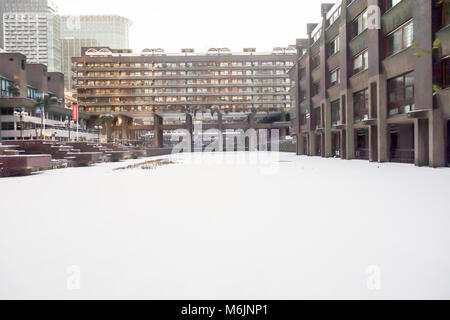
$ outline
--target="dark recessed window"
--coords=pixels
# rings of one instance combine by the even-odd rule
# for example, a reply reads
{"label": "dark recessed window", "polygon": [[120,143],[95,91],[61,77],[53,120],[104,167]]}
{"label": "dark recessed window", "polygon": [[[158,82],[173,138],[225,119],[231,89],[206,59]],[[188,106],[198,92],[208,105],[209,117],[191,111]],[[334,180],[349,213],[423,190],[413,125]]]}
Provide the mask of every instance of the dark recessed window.
{"label": "dark recessed window", "polygon": [[332,102],[331,103],[331,116],[332,124],[335,125],[341,120],[340,117],[340,101],[339,99]]}
{"label": "dark recessed window", "polygon": [[362,121],[368,119],[368,107],[369,93],[367,89],[363,90],[355,93],[353,97],[354,99],[354,122],[357,123]]}
{"label": "dark recessed window", "polygon": [[389,9],[395,6],[403,0],[387,0],[387,4],[386,8]]}
{"label": "dark recessed window", "polygon": [[355,37],[360,34],[367,29],[368,25],[368,15],[367,11],[365,11],[357,17],[352,23],[352,37]]}
{"label": "dark recessed window", "polygon": [[330,72],[330,87],[334,86],[340,83],[340,69],[336,69]]}
{"label": "dark recessed window", "polygon": [[314,96],[318,94],[319,94],[320,86],[319,82],[314,82],[313,84],[312,82],[311,88],[311,92],[312,96]]}
{"label": "dark recessed window", "polygon": [[388,80],[388,102],[389,114],[393,115],[401,113],[404,113],[413,109],[414,101],[414,87],[415,81],[413,73],[411,72],[392,79]]}
{"label": "dark recessed window", "polygon": [[331,56],[339,52],[340,48],[340,41],[339,36],[338,36],[330,42],[329,47],[329,56]]}
{"label": "dark recessed window", "polygon": [[443,61],[443,88],[447,88],[450,87],[450,58],[447,58],[447,59]]}
{"label": "dark recessed window", "polygon": [[311,58],[311,69],[313,70],[319,67],[320,65],[320,55],[315,55],[315,56]]}

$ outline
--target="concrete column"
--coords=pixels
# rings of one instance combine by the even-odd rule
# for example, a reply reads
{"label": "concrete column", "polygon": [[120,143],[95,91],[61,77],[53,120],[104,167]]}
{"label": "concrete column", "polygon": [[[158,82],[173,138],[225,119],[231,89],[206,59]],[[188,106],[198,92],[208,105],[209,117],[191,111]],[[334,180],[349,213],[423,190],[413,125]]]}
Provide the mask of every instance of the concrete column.
{"label": "concrete column", "polygon": [[346,130],[340,130],[340,146],[341,150],[340,151],[340,155],[341,159],[346,159],[346,142],[347,144],[346,137]]}
{"label": "concrete column", "polygon": [[311,132],[309,136],[309,144],[310,148],[309,151],[309,156],[315,156],[316,150],[316,134],[313,132]]}
{"label": "concrete column", "polygon": [[[287,128],[281,128],[280,131],[280,139],[282,139],[286,137],[287,135]],[[281,115],[281,121],[284,122],[286,121],[286,115],[287,114],[283,113]],[[300,126],[299,129],[300,131]]]}
{"label": "concrete column", "polygon": [[346,160],[350,160],[355,158],[355,144],[354,121],[354,114],[353,95],[352,90],[347,90],[345,94],[346,104]]}
{"label": "concrete column", "polygon": [[163,118],[159,116],[156,114],[154,114],[154,146],[157,148],[162,148],[163,146],[163,131],[162,127],[163,123]]}
{"label": "concrete column", "polygon": [[297,155],[304,155],[304,136],[302,134],[298,134],[297,137]]}
{"label": "concrete column", "polygon": [[389,156],[389,148],[390,144],[389,137],[389,128],[387,122],[388,113],[387,108],[387,81],[384,75],[380,75],[377,81],[377,86],[378,90],[377,97],[377,125],[378,137],[377,141],[378,155],[378,162],[388,162],[390,157]]}
{"label": "concrete column", "polygon": [[324,157],[332,157],[332,140],[331,123],[332,125],[331,116],[331,104],[328,98],[322,104],[323,112],[324,118],[323,116],[324,128],[323,136],[324,144],[322,153]]}
{"label": "concrete column", "polygon": [[447,144],[446,138],[447,132],[446,128],[447,124],[447,120],[442,115],[442,109],[435,109],[430,113],[429,124],[429,165],[434,168],[447,166],[446,152]]}
{"label": "concrete column", "polygon": [[377,139],[378,141],[377,127],[375,126],[370,126],[369,129],[369,161],[372,162],[377,162],[378,160],[378,156]]}
{"label": "concrete column", "polygon": [[248,124],[250,128],[255,128],[255,113],[254,115],[253,113],[249,115],[248,118]]}
{"label": "concrete column", "polygon": [[218,129],[222,134],[223,132],[223,116],[221,112],[218,112]]}
{"label": "concrete column", "polygon": [[428,166],[429,162],[428,133],[428,119],[414,119],[414,152],[415,150],[414,162],[416,166]]}
{"label": "concrete column", "polygon": [[122,139],[127,140],[129,139],[128,130],[128,118],[122,117],[121,131],[121,135]]}
{"label": "concrete column", "polygon": [[186,130],[188,130],[192,135],[193,129],[193,122],[192,115],[188,113],[186,115]]}

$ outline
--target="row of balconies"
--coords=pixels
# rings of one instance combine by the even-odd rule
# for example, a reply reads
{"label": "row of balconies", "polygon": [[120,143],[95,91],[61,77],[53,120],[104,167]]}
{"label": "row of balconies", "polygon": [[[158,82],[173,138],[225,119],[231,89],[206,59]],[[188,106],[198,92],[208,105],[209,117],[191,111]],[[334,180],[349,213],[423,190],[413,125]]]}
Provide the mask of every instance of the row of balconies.
{"label": "row of balconies", "polygon": [[287,92],[265,92],[261,93],[255,92],[232,92],[210,93],[206,93],[202,92],[192,93],[181,92],[177,93],[137,93],[133,94],[123,93],[116,94],[112,93],[99,94],[95,93],[79,93],[77,98],[85,98],[108,97],[159,97],[163,96],[172,97],[184,96],[184,97],[207,96],[253,96],[276,95],[287,95]]}
{"label": "row of balconies", "polygon": [[93,106],[136,106],[140,105],[145,106],[153,106],[176,105],[182,105],[180,106],[189,105],[218,105],[241,104],[289,104],[292,102],[289,100],[264,100],[230,101],[219,101],[215,100],[213,101],[185,101],[163,102],[154,102],[148,101],[136,102],[85,102],[81,101],[80,104],[86,107]]}
{"label": "row of balconies", "polygon": [[206,83],[191,83],[179,84],[181,83],[173,84],[120,84],[75,84],[75,87],[80,89],[87,88],[85,89],[108,88],[119,89],[142,88],[198,88],[196,87],[205,88],[221,88],[244,87],[266,87],[270,88],[277,87],[289,87],[289,82],[277,81],[279,82],[271,82],[263,83],[259,82],[245,83],[224,83],[220,84]]}
{"label": "row of balconies", "polygon": [[224,67],[199,67],[195,66],[191,67],[164,68],[156,67],[116,67],[88,67],[73,67],[71,71],[78,72],[92,72],[125,71],[193,71],[206,71],[239,70],[247,71],[250,70],[285,70],[292,66],[258,66]]}
{"label": "row of balconies", "polygon": [[131,80],[145,80],[154,79],[161,80],[184,79],[188,80],[191,79],[245,79],[253,78],[258,79],[271,78],[279,78],[290,79],[286,73],[281,75],[223,75],[213,76],[209,75],[191,76],[138,76],[102,76],[74,76],[72,80],[89,80],[93,79],[102,80],[124,80],[122,79]]}

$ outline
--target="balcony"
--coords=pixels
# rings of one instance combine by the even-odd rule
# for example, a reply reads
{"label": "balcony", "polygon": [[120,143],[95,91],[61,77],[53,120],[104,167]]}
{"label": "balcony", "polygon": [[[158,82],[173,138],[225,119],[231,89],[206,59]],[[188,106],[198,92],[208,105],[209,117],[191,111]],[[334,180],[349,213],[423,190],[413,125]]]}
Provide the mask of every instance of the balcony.
{"label": "balcony", "polygon": [[342,120],[336,120],[332,122],[332,127],[335,129],[344,129],[345,127],[345,122],[344,124]]}

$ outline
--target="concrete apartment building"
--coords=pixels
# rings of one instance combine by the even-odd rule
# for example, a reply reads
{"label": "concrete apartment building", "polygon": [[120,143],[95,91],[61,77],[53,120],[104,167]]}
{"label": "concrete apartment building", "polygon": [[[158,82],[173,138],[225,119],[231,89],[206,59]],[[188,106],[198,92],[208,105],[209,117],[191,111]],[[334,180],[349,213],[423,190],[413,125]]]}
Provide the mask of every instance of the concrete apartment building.
{"label": "concrete apartment building", "polygon": [[[297,64],[289,71],[293,84],[291,91],[296,110],[294,131],[297,135],[299,155],[334,157],[345,159],[364,159],[375,162],[400,162],[413,163],[419,166],[444,167],[450,162],[450,93],[449,88],[450,26],[449,1],[415,0],[342,0],[332,4],[322,4],[321,23],[307,24],[308,38],[297,40]],[[442,40],[438,49],[432,49],[435,38]],[[435,92],[439,85],[443,90]]]}
{"label": "concrete apartment building", "polygon": [[133,53],[129,50],[116,50],[99,46],[98,48],[83,48],[83,56],[72,59],[75,73],[75,85],[81,110],[91,115],[112,114],[116,119],[118,139],[133,136],[132,131],[154,130],[155,126],[170,124],[166,129],[174,130],[186,114],[194,117],[193,121],[206,115],[219,121],[218,127],[225,128],[224,122],[232,122],[234,118],[247,116],[252,113],[262,112],[265,117],[271,112],[290,111],[291,105],[289,92],[290,82],[287,72],[294,64],[296,57],[295,48],[276,48],[273,52],[265,53],[256,52],[251,47],[239,53],[233,53],[227,49],[211,49],[206,53],[194,53],[192,49],[184,49],[180,54],[167,54],[161,49],[147,49],[140,53]]}
{"label": "concrete apartment building", "polygon": [[[70,123],[69,131],[69,122],[71,115],[71,110],[66,108],[64,98],[64,88],[63,73],[49,72],[44,64],[29,64],[23,54],[17,53],[0,53],[0,123],[1,127],[0,134],[0,140],[20,140],[39,139],[41,135],[41,108],[37,106],[37,98],[39,94],[48,95],[53,101],[45,115],[45,129],[43,133],[46,139],[64,141],[68,140],[70,130],[74,138],[77,124]],[[98,137],[96,133],[85,132],[86,122],[89,117],[85,114],[81,114],[79,137],[88,140],[94,140]]]}
{"label": "concrete apartment building", "polygon": [[4,49],[8,52],[19,52],[27,56],[28,62],[47,65],[49,70],[53,72],[61,72],[61,51],[60,28],[60,21],[58,15],[58,8],[51,0],[2,0],[0,7],[1,12],[2,43]]}
{"label": "concrete apartment building", "polygon": [[62,62],[63,73],[65,74],[65,86],[67,91],[73,91],[73,86],[72,57],[77,57],[81,56],[81,47],[88,47],[106,46],[115,49],[129,49],[129,29],[132,23],[129,19],[115,15],[62,15],[61,20]]}

